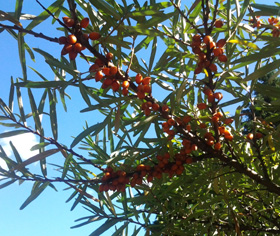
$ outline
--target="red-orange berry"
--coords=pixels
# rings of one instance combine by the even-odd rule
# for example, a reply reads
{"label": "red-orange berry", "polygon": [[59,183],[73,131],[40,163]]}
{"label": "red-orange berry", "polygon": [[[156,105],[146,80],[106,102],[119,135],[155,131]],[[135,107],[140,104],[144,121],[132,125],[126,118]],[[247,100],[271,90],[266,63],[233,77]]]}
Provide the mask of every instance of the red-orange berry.
{"label": "red-orange berry", "polygon": [[129,88],[129,84],[130,85],[128,81],[123,81],[122,86],[124,88]]}
{"label": "red-orange berry", "polygon": [[65,36],[61,36],[61,38],[60,36],[58,40],[59,44],[66,44],[67,42],[67,38]]}
{"label": "red-orange berry", "polygon": [[83,49],[83,48],[82,44],[79,43],[75,43],[73,47],[73,50],[78,53],[82,51]]}
{"label": "red-orange berry", "polygon": [[215,20],[214,26],[217,28],[221,28],[223,25],[223,21],[219,20],[217,20],[216,22]]}
{"label": "red-orange berry", "polygon": [[218,151],[219,150],[221,149],[222,145],[221,143],[217,142],[216,144],[215,142],[214,149]]}
{"label": "red-orange berry", "polygon": [[217,47],[221,48],[225,46],[226,42],[226,40],[224,39],[220,39],[216,44]]}
{"label": "red-orange berry", "polygon": [[209,35],[207,35],[203,38],[203,42],[207,45],[209,45],[212,41],[213,43],[213,38]]}
{"label": "red-orange berry", "polygon": [[197,107],[199,110],[203,110],[207,108],[207,105],[204,103],[199,103],[198,105],[197,103]]}
{"label": "red-orange berry", "polygon": [[164,112],[168,112],[169,110],[169,109],[168,105],[164,104],[163,106],[162,104],[162,111]]}
{"label": "red-orange berry", "polygon": [[117,73],[118,69],[116,66],[112,66],[111,68],[110,66],[110,75],[115,75]]}
{"label": "red-orange berry", "polygon": [[218,60],[221,62],[227,62],[227,56],[225,55],[220,55],[219,57],[218,55]]}
{"label": "red-orange berry", "polygon": [[89,34],[89,38],[92,40],[97,40],[101,37],[100,33],[96,32],[92,32]]}
{"label": "red-orange berry", "polygon": [[106,58],[109,60],[112,60],[113,58],[113,53],[110,53],[110,52],[106,54]]}
{"label": "red-orange berry", "polygon": [[77,56],[77,52],[72,51],[70,52],[69,53],[69,58],[70,60],[74,60]]}
{"label": "red-orange berry", "polygon": [[120,86],[120,85],[119,81],[115,80],[114,80],[111,85],[113,91],[115,92],[119,90]]}
{"label": "red-orange berry", "polygon": [[103,75],[101,71],[97,71],[95,75],[95,78],[96,82],[100,81],[103,77]]}
{"label": "red-orange berry", "polygon": [[64,23],[67,27],[72,27],[74,24],[74,20],[73,19],[66,16],[62,18]]}
{"label": "red-orange berry", "polygon": [[158,111],[160,107],[159,104],[155,103],[152,104],[152,108],[154,111]]}
{"label": "red-orange berry", "polygon": [[77,39],[75,35],[69,35],[67,38],[67,42],[70,44],[75,44],[77,41]]}
{"label": "red-orange berry", "polygon": [[80,25],[82,28],[86,28],[89,24],[89,18],[85,17],[87,18],[83,18],[80,23]]}
{"label": "red-orange berry", "polygon": [[254,137],[253,133],[248,133],[246,137],[247,139],[252,140]]}

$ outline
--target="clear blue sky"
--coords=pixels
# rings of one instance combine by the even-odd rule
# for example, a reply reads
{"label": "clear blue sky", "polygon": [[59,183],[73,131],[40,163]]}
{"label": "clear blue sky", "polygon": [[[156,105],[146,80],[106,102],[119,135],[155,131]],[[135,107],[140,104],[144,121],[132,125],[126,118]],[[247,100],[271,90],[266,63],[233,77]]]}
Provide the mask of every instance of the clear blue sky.
{"label": "clear blue sky", "polygon": [[[93,224],[76,229],[70,229],[71,226],[75,225],[74,220],[91,214],[78,205],[74,211],[70,211],[73,201],[65,205],[66,200],[73,191],[61,191],[66,186],[56,185],[59,191],[55,193],[50,187],[45,191],[33,202],[28,207],[21,211],[18,209],[21,205],[30,194],[31,187],[31,183],[24,183],[20,186],[14,184],[6,188],[0,190],[0,222],[1,236],[13,236],[18,235],[39,236],[50,236],[65,235],[70,236],[83,235],[87,235],[91,233],[97,225]],[[21,68],[19,63],[17,47],[17,42],[5,31],[0,34],[0,47],[1,55],[0,59],[1,77],[0,97],[7,101],[9,92],[7,88],[9,88],[11,75],[15,78],[22,76]],[[92,124],[96,123],[94,118],[90,118],[85,114],[78,115],[74,112],[77,108],[84,108],[86,106],[79,96],[73,96],[72,101],[68,101],[68,113],[60,112],[59,117],[63,122],[59,128],[60,129],[59,140],[69,145],[72,141],[71,135],[76,135],[81,131],[81,127],[85,124],[83,120],[87,120]],[[55,57],[59,57],[60,53],[61,47],[54,43],[50,43],[30,36],[26,36],[26,40],[29,45],[37,48],[46,49]],[[39,54],[35,54],[36,60],[36,64],[30,60],[27,54],[27,64],[38,69],[46,77],[52,79],[53,75],[45,64],[43,59]],[[38,15],[42,10],[35,0],[26,0],[23,6],[23,13]],[[50,36],[60,36],[59,32],[55,31],[55,26],[50,26],[50,20],[35,29],[36,32],[43,32]],[[0,10],[13,12],[16,0],[1,0]],[[273,0],[256,1],[260,3],[273,4]],[[79,68],[82,72],[88,66],[83,62]],[[48,0],[42,1],[45,6],[49,5],[54,1]],[[36,74],[28,69],[28,75],[30,79]],[[18,145],[25,147],[25,140],[20,140]],[[6,141],[0,140],[0,145],[7,145]],[[0,133],[7,130],[0,126]],[[26,100],[24,105],[28,105],[28,100]],[[60,104],[57,109],[61,110]],[[110,235],[110,233],[106,233],[103,235]],[[25,26],[27,23],[22,22]],[[68,90],[70,94],[72,90]],[[71,132],[68,132],[70,127]]]}

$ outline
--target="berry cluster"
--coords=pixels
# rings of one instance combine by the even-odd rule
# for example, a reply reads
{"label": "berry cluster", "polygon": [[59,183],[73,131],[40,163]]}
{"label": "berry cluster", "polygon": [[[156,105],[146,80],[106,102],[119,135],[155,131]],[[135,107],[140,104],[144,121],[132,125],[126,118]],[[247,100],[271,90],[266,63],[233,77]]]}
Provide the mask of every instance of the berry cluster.
{"label": "berry cluster", "polygon": [[198,62],[197,67],[193,73],[197,74],[201,73],[204,68],[206,69],[210,69],[211,72],[217,72],[217,67],[213,62],[216,56],[220,62],[225,62],[227,61],[227,57],[223,54],[224,52],[224,47],[226,43],[226,39],[221,39],[216,43],[214,42],[212,37],[209,35],[204,36],[202,40],[202,37],[198,34],[197,34],[193,36],[191,45],[193,53],[197,55],[198,57]]}
{"label": "berry cluster", "polygon": [[278,24],[279,22],[280,21],[276,18],[272,17],[268,19],[269,24],[273,26],[274,28],[272,29],[272,33],[273,37],[279,37],[280,35],[280,25]]}
{"label": "berry cluster", "polygon": [[[69,58],[70,60],[74,60],[77,56],[82,51],[86,49],[78,40],[76,36],[73,34],[71,34],[66,37],[62,36],[58,39],[59,43],[64,45],[64,46],[61,52],[61,55],[64,55],[69,54]],[[66,26],[73,29],[71,30],[73,31],[77,30],[76,26],[77,27],[81,30],[83,28],[87,28],[89,24],[89,18],[83,18],[79,23],[75,24],[74,19],[65,16],[64,18],[63,16],[63,21]],[[89,35],[85,33],[84,32],[83,36],[85,40],[91,39],[92,40],[96,40],[100,38],[100,34],[97,32],[91,32]]]}

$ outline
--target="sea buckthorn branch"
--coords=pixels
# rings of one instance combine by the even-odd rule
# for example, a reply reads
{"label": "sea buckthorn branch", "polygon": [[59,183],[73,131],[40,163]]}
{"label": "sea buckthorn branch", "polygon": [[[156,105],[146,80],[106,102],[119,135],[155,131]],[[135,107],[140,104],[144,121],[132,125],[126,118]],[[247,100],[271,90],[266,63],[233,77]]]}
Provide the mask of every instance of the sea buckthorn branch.
{"label": "sea buckthorn branch", "polygon": [[47,36],[42,33],[38,33],[31,30],[27,30],[23,28],[16,25],[12,26],[7,25],[0,23],[0,27],[1,27],[8,30],[17,30],[19,32],[26,33],[34,36],[38,38],[40,38],[53,42],[58,43],[58,38],[55,38]]}
{"label": "sea buckthorn branch", "polygon": [[190,21],[186,15],[182,11],[179,6],[175,4],[173,0],[170,0],[172,4],[178,11],[181,16],[195,29],[196,29],[196,32],[202,35],[202,33],[197,26]]}
{"label": "sea buckthorn branch", "polygon": [[102,171],[104,170],[103,168],[96,164],[92,163],[92,161],[91,160],[86,158],[80,154],[79,154],[72,149],[67,148],[66,146],[62,145],[59,143],[54,139],[50,137],[46,137],[41,134],[36,130],[34,130],[31,128],[22,123],[17,121],[16,119],[5,113],[4,112],[4,116],[8,119],[12,121],[21,127],[27,130],[31,133],[42,138],[47,141],[51,144],[54,144],[58,149],[69,152],[70,153],[79,158],[85,162],[91,165],[92,165]]}
{"label": "sea buckthorn branch", "polygon": [[70,28],[59,19],[46,8],[43,6],[39,0],[36,0],[37,3],[51,16],[56,20],[57,20],[58,23],[64,27],[69,31],[71,31]]}

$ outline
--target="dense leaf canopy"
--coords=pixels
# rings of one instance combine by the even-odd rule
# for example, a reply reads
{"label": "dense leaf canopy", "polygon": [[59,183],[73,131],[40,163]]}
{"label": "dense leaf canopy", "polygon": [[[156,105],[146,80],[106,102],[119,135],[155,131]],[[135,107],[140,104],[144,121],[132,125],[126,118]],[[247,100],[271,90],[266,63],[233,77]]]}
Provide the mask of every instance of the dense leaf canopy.
{"label": "dense leaf canopy", "polygon": [[[22,209],[35,199],[47,188],[55,188],[56,183],[63,183],[72,190],[68,201],[73,200],[72,210],[80,203],[88,210],[75,227],[102,222],[98,228],[93,227],[92,235],[100,235],[111,227],[115,228],[115,235],[137,235],[142,230],[148,235],[280,235],[280,176],[279,165],[280,99],[279,79],[280,26],[277,16],[280,11],[280,5],[271,6],[257,4],[249,0],[238,1],[222,0],[183,1],[177,0],[164,1],[86,0],[54,0],[51,5],[45,6],[43,1],[33,1],[41,6],[43,12],[37,16],[22,13],[22,7],[27,1],[17,0],[14,12],[0,11],[0,31],[7,31],[17,41],[22,73],[20,77],[11,80],[9,100],[0,98],[0,124],[10,130],[0,134],[0,138],[10,138],[27,132],[37,136],[39,141],[32,149],[39,153],[24,161],[16,146],[9,142],[14,155],[8,156],[0,145],[0,157],[7,164],[0,167],[0,189],[17,182],[34,182],[30,196],[23,202]],[[73,108],[75,112],[89,115],[83,126],[79,127],[80,133],[67,132],[72,141],[66,142],[65,133],[61,133],[61,113],[66,113],[71,99],[82,99],[83,103]],[[41,56],[53,76],[45,75],[44,70],[28,67],[27,58],[35,61]],[[26,36],[50,43],[60,54],[50,53],[49,45],[36,48],[27,44]],[[56,37],[35,30],[44,22],[50,22],[48,27],[60,35]],[[49,177],[48,172],[55,167],[55,177]],[[41,170],[32,167],[38,161]],[[54,154],[58,159],[49,159]]]}

